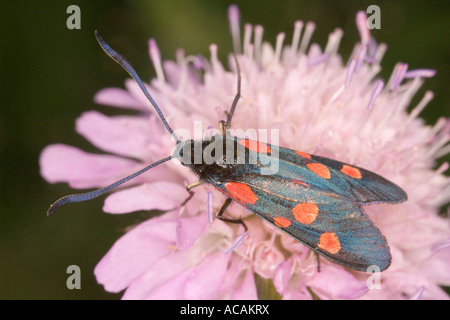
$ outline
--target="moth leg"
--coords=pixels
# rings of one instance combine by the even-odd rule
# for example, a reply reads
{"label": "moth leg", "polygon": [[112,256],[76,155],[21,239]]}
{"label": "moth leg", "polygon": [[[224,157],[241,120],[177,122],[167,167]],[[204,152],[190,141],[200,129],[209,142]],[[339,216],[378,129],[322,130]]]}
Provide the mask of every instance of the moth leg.
{"label": "moth leg", "polygon": [[189,201],[192,199],[195,193],[192,191],[191,190],[196,187],[202,184],[204,182],[200,180],[198,181],[193,183],[186,186],[186,190],[187,190],[189,194],[188,198],[180,205],[183,206]]}
{"label": "moth leg", "polygon": [[225,121],[221,120],[220,122],[219,120],[219,131],[221,132],[222,136],[226,136],[226,132],[225,125],[226,125]]}
{"label": "moth leg", "polygon": [[199,180],[199,181],[192,183],[187,186],[186,185],[186,190],[189,192],[191,192],[192,189],[204,183],[203,181]]}
{"label": "moth leg", "polygon": [[232,103],[232,105],[228,114],[227,120],[225,124],[225,129],[229,129],[231,125],[231,121],[237,104],[241,96],[241,72],[238,60],[236,55],[233,51],[233,57],[235,61],[236,65],[237,73],[237,90],[236,94]]}
{"label": "moth leg", "polygon": [[217,214],[216,215],[217,218],[221,219],[223,218],[222,216],[230,204],[231,204],[232,200],[231,198],[227,198],[220,209],[219,210]]}
{"label": "moth leg", "polygon": [[240,224],[244,227],[245,231],[248,231],[248,228],[244,222],[241,218],[237,219],[232,219],[223,217],[223,215],[226,210],[230,204],[231,204],[232,200],[231,198],[227,198],[222,206],[218,212],[216,216],[219,219],[225,222],[231,223]]}
{"label": "moth leg", "polygon": [[184,201],[181,205],[182,206],[183,206],[189,201],[192,199],[195,193],[193,191],[189,191],[189,195]]}
{"label": "moth leg", "polygon": [[320,255],[316,252],[313,253],[315,254],[317,261],[317,271],[320,272]]}
{"label": "moth leg", "polygon": [[227,121],[223,121],[223,120],[219,122],[219,129],[222,135],[226,137],[226,130],[230,128],[232,118],[238,102],[241,96],[241,72],[238,60],[236,55],[233,51],[233,57],[235,61],[236,65],[237,73],[237,91],[232,103],[231,107],[229,112],[226,112],[227,117]]}

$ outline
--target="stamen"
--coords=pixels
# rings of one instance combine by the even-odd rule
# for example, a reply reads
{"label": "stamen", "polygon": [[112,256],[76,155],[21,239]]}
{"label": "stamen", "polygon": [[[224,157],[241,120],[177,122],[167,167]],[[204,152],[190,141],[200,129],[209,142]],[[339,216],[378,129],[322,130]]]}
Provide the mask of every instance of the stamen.
{"label": "stamen", "polygon": [[303,21],[297,20],[294,24],[294,31],[292,41],[292,51],[295,55],[297,52],[298,46],[300,41],[301,33],[303,26]]}
{"label": "stamen", "polygon": [[441,131],[440,133],[441,135],[444,134],[449,134],[450,132],[450,122],[447,121],[445,125]]}
{"label": "stamen", "polygon": [[384,87],[384,83],[382,80],[378,80],[375,88],[372,92],[369,103],[368,104],[366,109],[370,111],[376,99],[378,98],[382,91]]}
{"label": "stamen", "polygon": [[337,28],[329,35],[328,40],[324,53],[329,54],[327,55],[332,55],[336,54],[340,44],[340,42],[343,36],[343,32],[341,28]]}
{"label": "stamen", "polygon": [[378,80],[374,89],[371,94],[370,100],[368,104],[364,113],[364,117],[362,121],[360,121],[360,123],[358,127],[356,127],[356,128],[351,136],[358,136],[360,131],[364,128],[367,122],[367,118],[369,117],[370,113],[371,110],[376,99],[378,98],[382,91],[384,87],[384,82],[380,80]]}
{"label": "stamen", "polygon": [[220,63],[218,59],[218,48],[216,44],[212,44],[209,46],[211,57],[211,63],[213,72],[217,74],[218,70]]}
{"label": "stamen", "polygon": [[210,191],[208,191],[207,194],[208,198],[207,199],[207,206],[208,220],[210,224],[212,224],[214,220],[213,207],[213,193]]}
{"label": "stamen", "polygon": [[196,64],[195,63],[197,59],[195,56],[188,56],[182,61],[181,66],[180,78],[177,90],[177,92],[183,92],[187,82],[189,69],[188,70],[189,64],[190,63]]}
{"label": "stamen", "polygon": [[256,25],[254,30],[255,32],[254,46],[255,58],[256,61],[259,66],[262,66],[262,54],[261,50],[262,44],[262,39],[264,31],[264,28],[260,25]]}
{"label": "stamen", "polygon": [[404,76],[404,78],[413,78],[418,77],[425,78],[429,78],[433,77],[436,73],[436,70],[430,69],[417,69],[415,70],[411,70],[406,72]]}
{"label": "stamen", "polygon": [[440,149],[444,147],[450,140],[450,134],[447,133],[440,137],[428,150],[425,155],[428,157],[432,158],[436,158],[437,157],[436,155],[439,150]]}
{"label": "stamen", "polygon": [[435,159],[437,159],[443,156],[446,156],[449,152],[450,154],[450,144],[443,147],[437,151],[435,155]]}
{"label": "stamen", "polygon": [[[180,70],[180,75],[177,90],[178,93],[183,92],[186,85],[188,83],[189,77],[195,75],[193,72],[192,68],[189,67],[189,64],[192,64],[192,67],[197,70],[206,70],[210,71],[210,67],[206,59],[202,55],[198,55],[194,56],[191,55],[184,58],[179,62]],[[182,57],[180,54],[180,59]],[[183,54],[184,56],[184,51]]]}
{"label": "stamen", "polygon": [[230,31],[232,36],[233,46],[234,52],[239,53],[241,53],[240,38],[240,13],[238,7],[238,6],[233,4],[229,6],[228,11],[228,17],[230,25]]}
{"label": "stamen", "polygon": [[361,40],[362,45],[366,45],[369,43],[370,37],[370,31],[368,27],[367,26],[367,17],[366,12],[362,11],[359,11],[356,16],[356,23],[358,30],[360,34]]}
{"label": "stamen", "polygon": [[204,57],[201,55],[196,55],[194,60],[193,61],[193,67],[198,70],[201,70],[206,68],[206,64],[207,64]]}
{"label": "stamen", "polygon": [[247,50],[246,56],[250,59],[250,62],[253,62],[254,52],[254,46],[253,44],[249,44]]}
{"label": "stamen", "polygon": [[251,24],[246,23],[244,27],[244,39],[243,46],[244,52],[243,50],[244,55],[248,56],[249,52],[249,47],[251,44],[251,39],[253,28]]}
{"label": "stamen", "polygon": [[178,65],[181,65],[184,60],[185,54],[185,53],[184,49],[180,48],[178,49],[177,49],[175,53],[176,57],[176,61]]}
{"label": "stamen", "polygon": [[425,286],[422,286],[412,295],[411,296],[409,299],[410,300],[420,300],[426,288]]}
{"label": "stamen", "polygon": [[407,84],[407,90],[403,93],[400,101],[397,106],[395,110],[395,114],[401,111],[402,110],[406,110],[407,107],[412,99],[420,88],[422,84],[423,80],[420,79],[422,78],[415,78],[411,81],[412,82]]}
{"label": "stamen", "polygon": [[447,239],[443,241],[436,245],[431,248],[431,251],[434,252],[438,251],[443,249],[450,248],[450,239]]}
{"label": "stamen", "polygon": [[375,61],[379,64],[381,61],[384,55],[387,50],[387,45],[384,43],[382,43],[378,45],[377,50],[374,56]]}
{"label": "stamen", "polygon": [[434,97],[434,93],[431,91],[427,91],[422,99],[419,103],[411,112],[407,121],[408,122],[413,119],[417,117],[426,106]]}
{"label": "stamen", "polygon": [[350,63],[348,67],[347,66],[347,70],[346,77],[344,83],[345,89],[349,89],[348,88],[350,84],[355,70],[356,64],[356,58],[353,58]]}
{"label": "stamen", "polygon": [[364,59],[364,61],[370,64],[373,64],[377,62],[376,58],[374,57],[366,56]]}
{"label": "stamen", "polygon": [[439,118],[435,125],[432,127],[429,134],[431,135],[429,136],[436,136],[438,132],[442,130],[448,123],[448,121],[446,118],[442,117],[440,118]]}
{"label": "stamen", "polygon": [[316,27],[315,23],[311,22],[308,22],[306,25],[305,31],[300,45],[300,50],[298,51],[302,54],[305,54],[306,50],[307,47],[311,39],[312,35],[314,32]]}
{"label": "stamen", "polygon": [[162,83],[165,83],[165,78],[162,66],[161,59],[161,55],[158,47],[156,43],[155,39],[151,38],[148,42],[149,51],[149,55],[151,59],[155,69],[158,80]]}
{"label": "stamen", "polygon": [[[436,175],[440,175],[447,171],[448,170],[450,166],[448,162],[444,162],[435,172]],[[449,242],[448,244],[450,247],[450,239],[446,240]]]}
{"label": "stamen", "polygon": [[380,73],[381,69],[381,66],[378,64],[372,64],[369,71],[368,75],[364,77],[369,81],[371,81],[371,80],[376,78],[376,76]]}
{"label": "stamen", "polygon": [[332,103],[333,102],[341,95],[345,88],[345,85],[341,85],[336,92],[335,92],[327,103],[328,104]]}
{"label": "stamen", "polygon": [[285,37],[285,33],[281,32],[283,33],[278,34],[277,38],[276,39],[276,47],[275,51],[274,60],[275,63],[279,63],[283,46],[283,42]]}
{"label": "stamen", "polygon": [[325,61],[329,58],[329,55],[325,53],[319,55],[308,59],[308,65],[312,66],[320,64]]}
{"label": "stamen", "polygon": [[369,44],[366,46],[368,47],[367,54],[365,58],[365,61],[372,64],[377,62],[376,57],[377,50],[378,48],[378,44],[374,38],[372,37],[370,37]]}
{"label": "stamen", "polygon": [[356,63],[355,70],[359,70],[359,69],[361,65],[364,61],[366,57],[367,51],[367,45],[363,45],[360,49],[356,58]]}
{"label": "stamen", "polygon": [[395,91],[398,87],[404,78],[406,72],[408,67],[408,64],[404,63],[398,63],[395,68],[390,80],[389,79],[390,85],[390,89],[393,91]]}
{"label": "stamen", "polygon": [[243,242],[244,240],[249,234],[248,232],[244,232],[243,234],[238,237],[237,237],[235,241],[231,247],[224,251],[225,254],[227,254],[231,252],[236,248],[240,246]]}

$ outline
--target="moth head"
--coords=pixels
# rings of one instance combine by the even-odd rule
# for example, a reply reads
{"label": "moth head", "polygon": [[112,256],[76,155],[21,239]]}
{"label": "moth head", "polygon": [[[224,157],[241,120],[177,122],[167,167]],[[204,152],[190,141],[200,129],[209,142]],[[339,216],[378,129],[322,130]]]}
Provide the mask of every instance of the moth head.
{"label": "moth head", "polygon": [[176,146],[172,156],[180,161],[184,166],[191,167],[195,164],[195,154],[196,146],[201,148],[201,143],[191,139],[188,140],[179,142]]}

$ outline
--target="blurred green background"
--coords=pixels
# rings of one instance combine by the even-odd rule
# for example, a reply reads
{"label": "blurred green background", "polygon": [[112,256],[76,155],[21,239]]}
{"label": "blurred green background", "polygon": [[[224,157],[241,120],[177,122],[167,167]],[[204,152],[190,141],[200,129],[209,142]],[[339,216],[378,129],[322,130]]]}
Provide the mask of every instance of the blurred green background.
{"label": "blurred green background", "polygon": [[[174,59],[176,48],[184,48],[188,54],[202,54],[209,56],[208,47],[210,43],[217,43],[222,61],[231,48],[226,10],[231,2],[224,0],[184,1],[180,0],[150,1],[137,0],[31,1],[1,1],[0,8],[1,69],[0,164],[0,299],[118,299],[122,295],[106,293],[95,281],[92,269],[128,225],[134,224],[142,219],[140,213],[122,216],[111,216],[101,212],[103,199],[66,207],[56,215],[49,217],[45,214],[49,204],[61,196],[73,192],[65,184],[50,185],[40,177],[38,162],[39,152],[50,143],[66,143],[93,152],[98,151],[74,132],[74,120],[84,111],[96,109],[109,114],[119,111],[114,109],[95,105],[92,100],[95,92],[104,87],[121,86],[128,75],[101,51],[92,33],[97,28],[106,40],[130,61],[146,81],[155,75],[148,56],[147,38],[155,37],[164,59]],[[450,18],[450,1],[383,1],[267,0],[263,1],[234,1],[240,6],[242,21],[265,26],[265,39],[273,43],[277,32],[285,31],[290,40],[295,19],[316,21],[317,26],[313,41],[325,46],[329,33],[336,27],[342,27],[345,34],[339,50],[346,60],[359,36],[354,21],[356,12],[373,4],[381,7],[381,29],[373,32],[378,41],[388,43],[388,50],[382,64],[382,75],[386,80],[397,61],[408,62],[411,69],[432,68],[439,72],[433,79],[428,79],[412,104],[416,104],[426,90],[434,90],[435,96],[422,115],[430,125],[440,116],[450,116],[449,74],[450,70],[448,31]],[[80,266],[82,274],[81,290],[67,290],[66,285],[66,268],[73,264]],[[66,29],[67,6],[77,4],[81,10],[81,30]]]}

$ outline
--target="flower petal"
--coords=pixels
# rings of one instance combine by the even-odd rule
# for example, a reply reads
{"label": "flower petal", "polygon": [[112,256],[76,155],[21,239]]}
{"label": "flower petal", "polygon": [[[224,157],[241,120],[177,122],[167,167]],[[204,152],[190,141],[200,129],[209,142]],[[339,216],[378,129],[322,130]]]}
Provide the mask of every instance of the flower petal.
{"label": "flower petal", "polygon": [[185,300],[184,291],[184,287],[186,282],[190,276],[192,270],[188,269],[177,275],[171,278],[170,278],[159,287],[154,290],[144,298],[147,300]]}
{"label": "flower petal", "polygon": [[140,116],[121,116],[109,117],[95,111],[90,111],[82,114],[76,121],[76,131],[100,149],[120,155],[143,160],[147,160],[151,157],[148,146],[155,137],[151,137],[149,128],[150,124],[147,118]]}
{"label": "flower petal", "polygon": [[179,219],[177,227],[177,245],[176,243],[177,248],[182,250],[190,248],[195,241],[204,231],[207,225],[207,217],[201,214],[200,215],[188,218]]}
{"label": "flower petal", "polygon": [[40,166],[41,174],[49,183],[68,182],[71,187],[76,188],[88,188],[104,186],[108,182],[112,182],[119,172],[128,172],[136,163],[135,161],[110,155],[91,154],[71,146],[60,144],[54,144],[46,147],[42,152],[40,156]]}
{"label": "flower petal", "polygon": [[163,217],[153,218],[142,223],[127,233],[119,239],[97,265],[94,271],[98,283],[103,284],[106,290],[110,292],[119,292],[123,290],[131,284],[135,280],[146,272],[150,267],[153,264],[161,258],[171,253],[176,240],[176,220],[169,219],[168,214]]}
{"label": "flower petal", "polygon": [[182,185],[166,181],[158,181],[160,182],[147,183],[134,187],[115,192],[106,198],[103,209],[105,212],[113,214],[120,214],[143,210],[170,210],[179,206],[184,200],[188,196],[186,190]]}
{"label": "flower petal", "polygon": [[200,300],[213,298],[217,291],[220,287],[226,274],[229,258],[230,260],[230,255],[224,254],[221,252],[215,255],[211,255],[206,258],[191,272],[190,276],[187,280],[184,290],[186,300],[187,299],[196,299]]}
{"label": "flower petal", "polygon": [[219,288],[226,273],[229,257],[229,256],[222,253],[208,256],[203,259],[200,264],[183,272],[172,278],[151,292],[145,299],[171,299],[175,300],[188,299],[211,299]]}
{"label": "flower petal", "polygon": [[288,289],[290,276],[291,276],[292,264],[291,260],[286,260],[286,261],[278,265],[273,277],[273,281],[275,288],[280,295],[284,295]]}
{"label": "flower petal", "polygon": [[[317,273],[308,281],[307,285],[322,299],[355,299],[360,297],[367,293],[369,290],[365,282],[357,279],[355,277],[340,266],[324,264],[321,264],[321,271]],[[334,285],[330,285],[331,282]]]}
{"label": "flower petal", "polygon": [[236,300],[256,300],[258,299],[257,292],[254,275],[253,271],[250,268],[243,272],[245,272],[244,278],[234,289],[232,293],[231,299]]}
{"label": "flower petal", "polygon": [[106,88],[97,92],[94,97],[94,101],[99,104],[111,106],[115,107],[135,109],[142,111],[149,111],[145,104],[140,101],[134,97],[126,90],[119,88]]}
{"label": "flower petal", "polygon": [[222,283],[219,293],[218,299],[250,300],[254,300],[258,298],[257,293],[253,270],[250,265],[250,261],[244,261],[240,259],[235,259],[231,258],[230,263],[228,267],[226,275]]}
{"label": "flower petal", "polygon": [[135,280],[127,289],[122,299],[127,300],[145,299],[149,297],[154,290],[175,278],[190,268],[188,259],[190,252],[185,250],[186,251],[177,251],[163,257],[153,264],[144,275]]}

